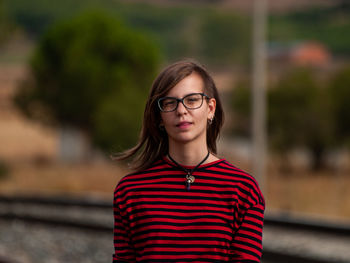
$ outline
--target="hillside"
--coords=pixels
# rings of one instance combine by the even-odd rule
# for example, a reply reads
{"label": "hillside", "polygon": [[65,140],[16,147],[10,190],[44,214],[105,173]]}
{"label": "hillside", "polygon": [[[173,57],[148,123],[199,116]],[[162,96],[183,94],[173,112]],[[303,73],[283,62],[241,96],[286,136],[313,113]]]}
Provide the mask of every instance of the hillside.
{"label": "hillside", "polygon": [[[199,5],[197,4],[206,5],[215,5],[222,8],[226,9],[228,8],[241,11],[250,12],[252,8],[253,4],[253,0],[241,1],[243,0],[133,0],[129,1],[127,0],[123,0],[120,2],[149,3],[154,4],[162,6],[170,6],[168,5],[176,6],[185,4],[190,5]],[[307,0],[309,1],[301,0],[267,0],[268,4],[269,10],[274,13],[284,13],[307,8],[314,7],[326,7],[333,6],[345,1],[339,0],[335,0],[331,1],[327,0]]]}

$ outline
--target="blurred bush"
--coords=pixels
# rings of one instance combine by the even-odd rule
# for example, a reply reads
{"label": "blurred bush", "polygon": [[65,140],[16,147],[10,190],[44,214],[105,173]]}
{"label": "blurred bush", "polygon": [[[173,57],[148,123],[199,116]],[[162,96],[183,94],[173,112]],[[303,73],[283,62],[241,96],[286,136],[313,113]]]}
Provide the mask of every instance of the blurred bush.
{"label": "blurred bush", "polygon": [[346,146],[350,149],[350,109],[349,105],[350,99],[350,65],[347,65],[337,72],[334,75],[331,79],[329,87],[330,96],[332,103],[332,109],[334,113],[335,125],[335,138],[337,138],[338,146]]}
{"label": "blurred bush", "polygon": [[312,158],[312,169],[317,170],[325,168],[324,155],[329,148],[333,134],[333,121],[330,107],[329,96],[326,95],[327,90],[323,89],[316,79],[315,74],[312,70],[304,68],[298,68],[286,73],[280,79],[269,91],[268,96],[268,126],[271,143],[272,148],[276,150],[280,153],[286,153],[291,149],[295,149],[304,147],[310,151]]}
{"label": "blurred bush", "polygon": [[[331,101],[327,84],[321,85],[316,76],[316,72],[307,68],[294,68],[284,73],[268,90],[267,96],[268,104],[268,128],[269,144],[273,151],[277,152],[282,159],[287,160],[287,155],[291,149],[306,148],[310,153],[312,157],[312,169],[317,170],[327,167],[324,158],[327,151],[331,149],[336,139],[334,136],[334,112],[331,106]],[[251,133],[251,94],[250,83],[244,80],[241,85],[237,86],[234,91],[232,98],[232,109],[235,117],[234,122],[233,133],[237,135],[249,137]]]}
{"label": "blurred bush", "polygon": [[159,63],[159,52],[155,45],[148,36],[127,27],[102,11],[90,11],[71,19],[56,23],[42,36],[30,62],[30,74],[22,83],[14,99],[16,104],[26,116],[50,124],[61,126],[65,125],[75,127],[88,133],[95,144],[102,149],[109,150],[113,147],[122,150],[136,140],[141,121],[143,104]]}
{"label": "blurred bush", "polygon": [[0,45],[6,41],[9,37],[14,28],[14,25],[10,19],[7,13],[4,2],[3,0],[0,0],[0,41]]}

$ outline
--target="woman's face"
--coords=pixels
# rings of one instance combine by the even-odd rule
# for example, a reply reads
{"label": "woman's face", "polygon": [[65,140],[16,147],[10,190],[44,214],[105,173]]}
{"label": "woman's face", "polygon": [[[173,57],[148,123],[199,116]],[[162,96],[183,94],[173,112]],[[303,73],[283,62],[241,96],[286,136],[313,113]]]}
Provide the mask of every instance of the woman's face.
{"label": "woman's face", "polygon": [[[176,144],[183,144],[191,142],[191,143],[206,144],[207,121],[214,117],[216,102],[214,98],[207,100],[204,96],[202,107],[195,109],[187,109],[180,101],[175,111],[167,112],[161,112],[161,123],[164,127],[168,135],[169,145]],[[193,93],[204,93],[204,84],[202,79],[198,73],[193,73],[182,80],[170,90],[166,96],[181,99],[187,95]]]}

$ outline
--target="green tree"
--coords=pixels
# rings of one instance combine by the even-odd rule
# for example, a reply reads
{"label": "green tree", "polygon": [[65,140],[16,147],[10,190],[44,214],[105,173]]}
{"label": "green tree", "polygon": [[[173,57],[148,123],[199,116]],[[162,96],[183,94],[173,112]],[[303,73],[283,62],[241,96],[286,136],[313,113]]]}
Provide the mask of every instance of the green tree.
{"label": "green tree", "polygon": [[5,5],[3,0],[0,0],[0,41],[0,45],[5,42],[14,28],[14,26],[12,22],[10,20],[7,14],[7,9],[6,11]]}
{"label": "green tree", "polygon": [[334,116],[335,124],[335,137],[339,139],[338,143],[347,145],[349,148],[350,144],[350,109],[349,105],[350,97],[350,66],[348,65],[338,71],[331,79],[329,87],[329,90],[332,103],[332,108]]}
{"label": "green tree", "polygon": [[68,21],[59,22],[51,27],[43,36],[30,62],[30,76],[22,84],[15,98],[15,102],[28,117],[59,126],[66,125],[75,127],[87,133],[95,144],[103,149],[109,149],[116,148],[120,150],[128,146],[136,139],[137,129],[140,125],[142,105],[158,65],[159,57],[158,50],[153,42],[145,35],[125,26],[120,22],[102,12],[87,12]]}
{"label": "green tree", "polygon": [[[320,87],[313,73],[310,69],[300,68],[302,69],[293,69],[281,77],[273,86],[269,88],[267,96],[268,100],[268,130],[269,144],[273,150],[279,154],[286,162],[285,168],[289,168],[287,161],[288,152],[293,149],[302,148],[308,149],[312,157],[312,168],[316,170],[324,168],[326,165],[324,161],[324,155],[331,145],[333,130],[333,123],[328,92],[328,89]],[[235,133],[250,135],[251,125],[250,107],[251,103],[251,92],[247,82],[236,89],[233,96],[233,107],[235,114],[239,117],[235,120]],[[236,123],[240,121],[243,123]]]}
{"label": "green tree", "polygon": [[285,154],[288,150],[303,147],[310,151],[312,158],[312,169],[317,170],[325,168],[324,155],[329,147],[332,136],[332,127],[333,127],[330,109],[330,103],[326,92],[327,90],[320,87],[311,70],[307,69],[295,69],[284,76],[283,76],[275,86],[270,89],[268,97],[268,125],[270,138],[272,147],[279,152]]}

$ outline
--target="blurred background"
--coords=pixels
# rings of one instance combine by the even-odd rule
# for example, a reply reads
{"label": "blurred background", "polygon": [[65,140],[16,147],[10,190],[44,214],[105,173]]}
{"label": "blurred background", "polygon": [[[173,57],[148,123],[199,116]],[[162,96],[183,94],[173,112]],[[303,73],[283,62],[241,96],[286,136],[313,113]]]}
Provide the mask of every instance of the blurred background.
{"label": "blurred background", "polygon": [[[58,1],[38,0],[0,0],[0,196],[47,196],[92,197],[112,202],[114,186],[128,171],[126,163],[116,163],[110,160],[110,154],[122,151],[135,144],[139,133],[145,100],[154,78],[165,65],[183,58],[193,58],[206,66],[214,77],[224,102],[226,121],[219,143],[219,154],[240,168],[252,173],[252,133],[253,1],[223,0],[193,0],[189,1],[159,0],[62,0]],[[267,9],[266,40],[266,107],[267,151],[264,176],[262,186],[267,205],[267,214],[301,215],[316,219],[350,223],[350,106],[350,2],[345,0],[297,0],[289,1],[269,0]],[[0,256],[15,248],[3,245],[12,238],[0,234]],[[20,262],[35,262],[30,256],[22,254]],[[41,262],[81,262],[70,260],[44,260]],[[13,232],[25,227],[17,222]],[[106,256],[109,262],[112,251]]]}

